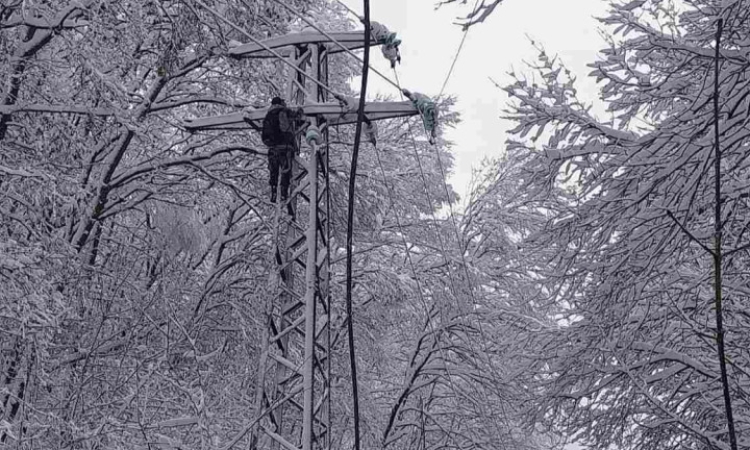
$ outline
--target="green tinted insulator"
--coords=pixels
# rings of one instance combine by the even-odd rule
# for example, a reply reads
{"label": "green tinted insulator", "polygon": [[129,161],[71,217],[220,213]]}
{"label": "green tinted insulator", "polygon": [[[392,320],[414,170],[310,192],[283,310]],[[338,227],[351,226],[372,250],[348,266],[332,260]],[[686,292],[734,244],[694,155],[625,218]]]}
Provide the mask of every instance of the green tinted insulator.
{"label": "green tinted insulator", "polygon": [[421,115],[425,129],[430,133],[430,142],[434,143],[436,135],[439,111],[438,106],[432,99],[423,94],[409,91],[404,88],[403,92],[405,96],[411,100]]}
{"label": "green tinted insulator", "polygon": [[322,134],[319,129],[315,126],[310,126],[307,130],[306,134],[306,138],[307,142],[311,145],[316,144],[314,145],[319,145],[323,144],[323,138]]}
{"label": "green tinted insulator", "polygon": [[389,33],[385,38],[382,43],[382,44],[390,46],[398,46],[401,44],[401,40],[398,38],[396,33]]}

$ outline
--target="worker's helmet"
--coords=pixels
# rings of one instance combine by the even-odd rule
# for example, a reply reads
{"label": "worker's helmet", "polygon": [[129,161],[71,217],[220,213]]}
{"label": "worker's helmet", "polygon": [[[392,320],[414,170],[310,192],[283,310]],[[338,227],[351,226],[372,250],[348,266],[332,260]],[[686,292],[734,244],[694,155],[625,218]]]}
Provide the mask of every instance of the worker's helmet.
{"label": "worker's helmet", "polygon": [[274,97],[271,102],[271,105],[280,105],[285,106],[286,104],[285,100],[280,97],[276,96],[278,97]]}

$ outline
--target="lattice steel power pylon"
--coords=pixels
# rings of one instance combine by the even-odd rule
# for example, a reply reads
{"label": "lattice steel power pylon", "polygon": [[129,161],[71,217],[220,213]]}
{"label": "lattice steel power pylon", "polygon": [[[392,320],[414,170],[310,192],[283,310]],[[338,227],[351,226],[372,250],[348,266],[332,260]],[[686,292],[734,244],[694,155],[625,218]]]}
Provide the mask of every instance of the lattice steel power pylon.
{"label": "lattice steel power pylon", "polygon": [[[327,130],[332,126],[355,123],[358,104],[330,98],[327,90],[329,55],[364,47],[364,31],[323,33],[304,31],[255,43],[239,45],[230,50],[230,55],[237,58],[287,58],[289,71],[287,82],[287,98],[291,107],[300,107],[310,123],[299,154],[294,159],[289,201],[293,214],[287,215],[283,207],[277,207],[278,231],[276,239],[274,279],[279,281],[276,294],[269,299],[266,347],[259,362],[256,398],[256,424],[251,438],[255,448],[282,448],[288,450],[331,449],[330,394],[331,303],[329,296],[329,203]],[[212,118],[194,119],[186,123],[186,128],[193,130],[246,130],[259,127],[267,111],[264,107]],[[420,114],[412,102],[380,102],[366,104],[365,113],[369,120],[412,116]]]}

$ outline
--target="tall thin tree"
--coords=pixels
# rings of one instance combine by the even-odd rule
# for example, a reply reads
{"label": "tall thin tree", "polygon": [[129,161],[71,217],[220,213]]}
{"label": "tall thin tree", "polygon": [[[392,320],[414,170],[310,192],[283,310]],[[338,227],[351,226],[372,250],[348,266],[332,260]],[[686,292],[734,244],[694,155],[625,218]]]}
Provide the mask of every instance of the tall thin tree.
{"label": "tall thin tree", "polygon": [[723,261],[722,246],[722,231],[721,166],[720,125],[719,90],[721,57],[720,51],[723,28],[723,18],[719,18],[717,26],[715,45],[715,70],[713,106],[714,110],[714,123],[715,177],[714,234],[715,246],[713,254],[714,268],[715,311],[717,348],[719,360],[724,401],[731,449],[737,450],[737,444],[728,378],[727,374],[725,350],[722,303],[722,265]]}

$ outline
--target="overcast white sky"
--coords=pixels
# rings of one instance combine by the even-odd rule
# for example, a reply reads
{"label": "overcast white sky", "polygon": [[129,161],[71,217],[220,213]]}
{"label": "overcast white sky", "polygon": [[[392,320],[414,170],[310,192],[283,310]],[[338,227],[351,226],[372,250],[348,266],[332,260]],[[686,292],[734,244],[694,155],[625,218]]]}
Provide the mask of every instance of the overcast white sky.
{"label": "overcast white sky", "polygon": [[[463,123],[456,129],[448,132],[448,137],[455,142],[455,173],[450,180],[462,198],[466,197],[473,167],[477,167],[485,156],[502,155],[506,132],[512,125],[500,118],[508,96],[495,88],[488,78],[492,77],[502,85],[509,80],[507,74],[512,68],[521,73],[525,61],[532,61],[537,56],[527,36],[544,45],[549,55],[557,55],[579,78],[579,93],[583,99],[595,100],[598,96],[594,82],[584,78],[590,71],[585,65],[595,60],[597,52],[604,45],[599,33],[600,25],[594,18],[605,14],[607,2],[600,0],[506,0],[487,21],[471,29],[455,70],[446,89],[446,93],[456,96]],[[405,88],[431,95],[438,95],[462,35],[461,28],[453,24],[463,9],[451,5],[435,10],[436,0],[371,0],[371,19],[385,24],[402,38],[402,63],[398,68],[401,84]],[[382,93],[398,96],[398,91],[372,73],[369,89],[372,93]],[[373,67],[391,77],[392,71],[378,50],[373,53]],[[358,13],[362,11],[362,0],[343,0],[347,5]]]}
{"label": "overcast white sky", "polygon": [[[606,12],[607,2],[599,0],[506,0],[486,22],[471,28],[458,63],[445,92],[456,96],[463,121],[458,128],[449,132],[448,137],[455,142],[455,173],[450,180],[463,199],[468,192],[472,167],[477,167],[485,156],[502,155],[506,132],[512,125],[500,118],[507,96],[492,85],[490,76],[504,86],[509,80],[507,73],[513,69],[519,74],[524,68],[524,61],[533,61],[537,56],[528,38],[544,45],[549,55],[558,55],[578,78],[579,96],[585,100],[594,101],[599,98],[595,83],[586,76],[591,70],[585,65],[596,60],[597,53],[605,44],[599,33],[600,25],[595,19]],[[435,10],[436,0],[371,0],[371,19],[380,22],[399,34],[403,41],[401,49],[403,61],[398,69],[401,83],[404,88],[432,95],[439,93],[462,35],[461,28],[453,24],[461,9],[451,6]],[[397,96],[399,92],[372,73],[369,89],[373,94],[382,93]],[[374,52],[372,66],[390,77],[392,72],[380,52]],[[362,0],[343,0],[349,7],[361,14]],[[581,448],[570,445],[569,450]]]}

